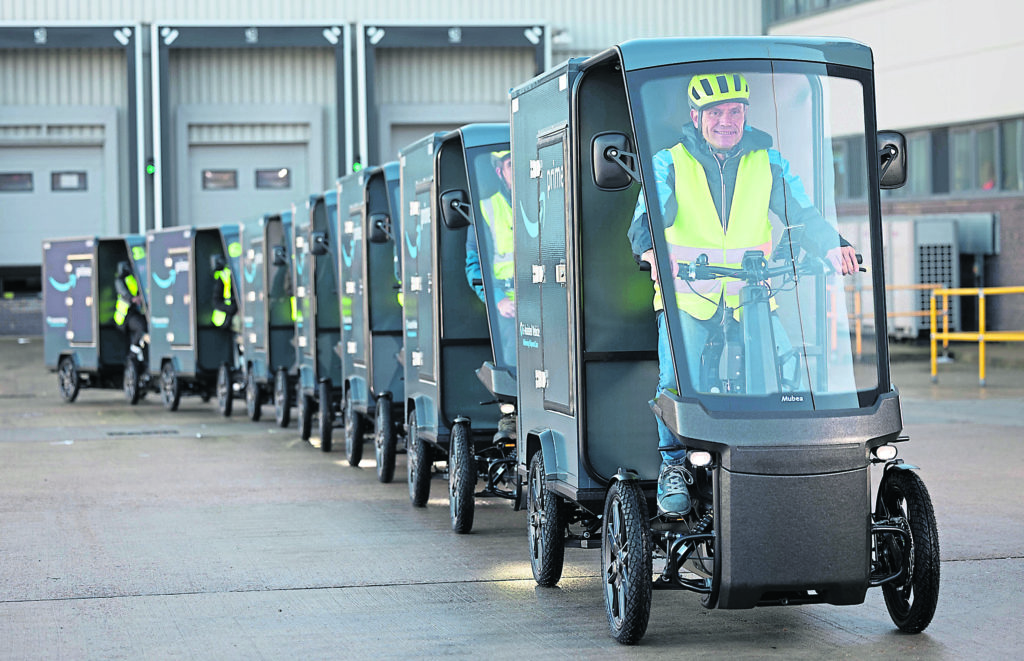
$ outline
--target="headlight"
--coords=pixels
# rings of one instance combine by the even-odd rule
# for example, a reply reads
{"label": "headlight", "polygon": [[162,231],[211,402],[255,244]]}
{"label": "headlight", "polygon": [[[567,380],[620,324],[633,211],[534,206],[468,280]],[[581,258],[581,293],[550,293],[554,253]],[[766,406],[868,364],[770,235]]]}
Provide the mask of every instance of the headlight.
{"label": "headlight", "polygon": [[504,415],[509,415],[515,412],[515,404],[509,403],[502,403],[499,408],[501,413]]}
{"label": "headlight", "polygon": [[872,455],[873,459],[879,462],[887,462],[896,458],[897,454],[897,448],[892,445],[882,445],[872,449]]}
{"label": "headlight", "polygon": [[688,453],[688,458],[692,466],[697,467],[704,467],[711,464],[712,458],[711,453],[704,451],[692,451]]}

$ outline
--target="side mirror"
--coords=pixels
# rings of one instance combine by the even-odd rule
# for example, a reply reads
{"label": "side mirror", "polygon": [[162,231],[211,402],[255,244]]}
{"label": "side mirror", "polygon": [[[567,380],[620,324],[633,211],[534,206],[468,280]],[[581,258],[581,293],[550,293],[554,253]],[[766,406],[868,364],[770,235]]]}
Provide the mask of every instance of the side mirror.
{"label": "side mirror", "polygon": [[328,254],[328,246],[326,233],[320,232],[312,232],[310,242],[310,252],[315,256],[322,256]]}
{"label": "side mirror", "polygon": [[596,135],[592,141],[592,172],[595,185],[602,190],[621,190],[627,188],[634,180],[639,182],[639,175],[636,169],[637,159],[629,139],[625,134],[616,132],[609,132]]}
{"label": "side mirror", "polygon": [[387,243],[392,237],[390,216],[384,213],[371,213],[368,218],[369,226],[369,242],[379,244]]}
{"label": "side mirror", "polygon": [[903,134],[893,131],[883,131],[877,133],[877,145],[879,161],[879,183],[881,189],[893,189],[901,187],[905,184],[907,175],[906,141]]}
{"label": "side mirror", "polygon": [[281,245],[277,245],[272,248],[272,261],[273,265],[278,267],[287,265],[287,255],[285,247]]}
{"label": "side mirror", "polygon": [[453,230],[462,228],[467,226],[472,222],[469,214],[470,208],[468,193],[464,190],[456,189],[447,191],[441,194],[440,199],[441,211],[442,217],[447,228]]}

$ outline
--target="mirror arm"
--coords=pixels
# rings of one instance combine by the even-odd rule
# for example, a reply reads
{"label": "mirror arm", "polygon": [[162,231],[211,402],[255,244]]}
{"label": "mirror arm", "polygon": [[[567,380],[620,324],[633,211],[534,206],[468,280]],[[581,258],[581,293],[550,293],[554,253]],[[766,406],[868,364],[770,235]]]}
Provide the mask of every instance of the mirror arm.
{"label": "mirror arm", "polygon": [[616,147],[610,147],[605,150],[604,155],[606,159],[615,163],[627,173],[635,182],[640,183],[640,177],[639,172],[629,163],[637,161],[637,154],[620,149]]}
{"label": "mirror arm", "polygon": [[881,179],[894,161],[898,154],[898,150],[892,145],[887,145],[882,149],[880,150],[878,155],[880,163],[880,167],[879,178]]}
{"label": "mirror arm", "polygon": [[463,216],[467,223],[471,223],[472,220],[469,214],[470,205],[455,199],[450,202],[450,207],[456,211],[462,216]]}

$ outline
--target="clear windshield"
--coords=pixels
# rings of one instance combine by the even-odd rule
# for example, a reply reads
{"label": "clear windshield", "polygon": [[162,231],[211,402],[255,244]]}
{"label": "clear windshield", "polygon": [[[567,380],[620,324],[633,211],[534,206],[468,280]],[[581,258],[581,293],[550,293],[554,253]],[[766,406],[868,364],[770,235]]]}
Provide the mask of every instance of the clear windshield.
{"label": "clear windshield", "polygon": [[[836,203],[849,198],[853,180],[865,188],[857,198],[866,200],[865,93],[861,80],[829,74],[824,65],[787,62],[733,62],[653,68],[631,74],[629,82],[644,187],[633,224],[649,222],[647,233],[652,236],[663,300],[654,304],[665,309],[678,385],[684,394],[696,394],[712,409],[842,409],[859,407],[858,391],[877,389],[878,373],[874,341],[856,323],[855,313],[871,314],[854,307],[854,291],[871,286],[870,274],[839,275],[846,243],[863,256],[863,267],[870,270],[871,240],[865,207],[849,212]],[[696,94],[728,99],[694,112],[687,101],[691,79],[701,85]],[[862,147],[839,154],[838,144]],[[708,86],[698,82],[710,73]]]}
{"label": "clear windshield", "polygon": [[515,303],[511,193],[509,186],[511,171],[509,147],[505,144],[467,149],[471,201],[474,205],[474,226],[467,231],[467,278],[473,290],[486,304],[496,365],[515,373],[516,360]]}

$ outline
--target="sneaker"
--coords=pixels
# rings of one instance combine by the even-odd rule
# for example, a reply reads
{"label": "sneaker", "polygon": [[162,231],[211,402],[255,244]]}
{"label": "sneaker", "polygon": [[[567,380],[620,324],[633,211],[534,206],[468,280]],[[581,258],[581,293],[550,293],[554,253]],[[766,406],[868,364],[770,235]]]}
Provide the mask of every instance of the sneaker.
{"label": "sneaker", "polygon": [[688,484],[692,482],[692,477],[682,465],[663,465],[658,481],[657,494],[657,505],[660,513],[678,516],[683,516],[691,510],[691,500],[688,490]]}

